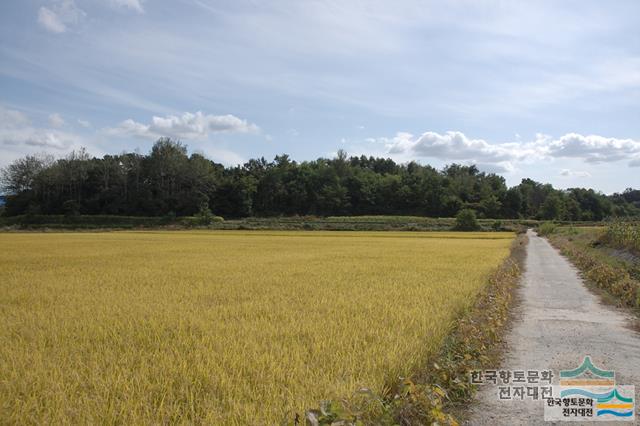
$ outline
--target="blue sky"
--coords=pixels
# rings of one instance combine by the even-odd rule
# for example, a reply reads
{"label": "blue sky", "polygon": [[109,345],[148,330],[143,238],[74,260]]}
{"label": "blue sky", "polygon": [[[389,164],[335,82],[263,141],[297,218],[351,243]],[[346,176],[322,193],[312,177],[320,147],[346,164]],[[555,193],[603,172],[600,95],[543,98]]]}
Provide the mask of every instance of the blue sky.
{"label": "blue sky", "polygon": [[296,161],[331,156],[340,148],[351,154],[387,156],[402,162],[413,160],[439,167],[449,163],[477,164],[482,170],[500,172],[512,186],[525,176],[562,187],[589,186],[608,193],[640,185],[640,1],[355,1],[73,0],[5,0],[0,3],[0,167],[25,154],[47,151],[59,157],[84,145],[94,155],[132,150],[148,151],[154,140],[163,135],[181,139],[192,149],[226,164],[237,164],[254,157],[289,153]]}

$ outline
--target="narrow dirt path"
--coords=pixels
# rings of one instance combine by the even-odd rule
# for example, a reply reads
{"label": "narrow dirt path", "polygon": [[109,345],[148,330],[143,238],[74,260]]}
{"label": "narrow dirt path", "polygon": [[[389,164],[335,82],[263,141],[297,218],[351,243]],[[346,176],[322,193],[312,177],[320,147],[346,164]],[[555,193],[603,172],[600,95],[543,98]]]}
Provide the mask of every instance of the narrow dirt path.
{"label": "narrow dirt path", "polygon": [[[557,376],[560,370],[574,369],[581,364],[585,355],[589,355],[597,367],[615,371],[617,384],[635,385],[637,394],[640,390],[640,334],[630,328],[631,318],[622,311],[610,306],[603,305],[585,286],[576,269],[544,239],[529,231],[529,245],[527,251],[526,267],[519,292],[520,302],[512,327],[507,336],[507,351],[502,365],[495,369],[520,370],[545,370],[552,369]],[[483,425],[550,424],[544,422],[544,402],[530,400],[500,401],[498,397],[498,386],[483,385],[478,393],[476,403],[471,407],[468,425]],[[636,401],[636,422],[640,420]],[[554,385],[559,380],[555,376]]]}

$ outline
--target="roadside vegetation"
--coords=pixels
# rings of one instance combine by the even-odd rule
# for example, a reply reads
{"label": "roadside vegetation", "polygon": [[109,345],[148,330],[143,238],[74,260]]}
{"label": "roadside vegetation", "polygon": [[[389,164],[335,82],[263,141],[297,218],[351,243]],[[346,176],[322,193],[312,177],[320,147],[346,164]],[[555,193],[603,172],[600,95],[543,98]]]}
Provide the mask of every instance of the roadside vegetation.
{"label": "roadside vegetation", "polygon": [[630,251],[634,254],[640,255],[640,220],[629,221],[618,220],[614,221],[607,226],[605,233],[602,237],[601,241],[613,247],[625,249]]}
{"label": "roadside vegetation", "polygon": [[543,222],[538,225],[537,231],[538,235],[543,236],[547,236],[554,233],[556,230],[558,226],[559,225],[553,222]]}
{"label": "roadside vegetation", "polygon": [[[482,347],[472,340],[497,329],[474,322],[460,323],[485,291],[494,271],[508,256],[514,233],[214,232],[153,232],[69,233],[1,233],[0,330],[0,418],[9,423],[68,424],[107,423],[139,424],[190,423],[219,424],[275,424],[304,418],[306,410],[324,400],[336,401],[366,386],[376,396],[398,391],[410,401],[399,418],[441,415],[428,410],[467,394],[466,381],[452,372],[483,357],[467,350]],[[417,372],[424,371],[425,361],[442,359],[427,370],[424,381]],[[463,330],[458,344],[448,340],[453,330]],[[400,376],[412,381],[397,383]]]}
{"label": "roadside vegetation", "polygon": [[542,224],[538,230],[543,235],[577,266],[588,281],[611,296],[620,305],[633,308],[640,314],[640,252],[638,248],[638,236],[640,232],[640,221],[620,221],[616,220],[608,223],[603,226],[587,227],[559,226],[548,224]]}

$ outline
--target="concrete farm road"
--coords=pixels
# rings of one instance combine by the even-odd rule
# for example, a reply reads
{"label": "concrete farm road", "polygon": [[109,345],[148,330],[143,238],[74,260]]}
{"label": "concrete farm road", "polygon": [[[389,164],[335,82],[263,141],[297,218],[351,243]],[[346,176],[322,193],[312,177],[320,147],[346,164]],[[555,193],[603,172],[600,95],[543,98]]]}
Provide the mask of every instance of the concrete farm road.
{"label": "concrete farm road", "polygon": [[[545,240],[528,230],[529,241],[524,273],[518,290],[520,302],[515,309],[514,322],[506,337],[506,352],[502,365],[494,368],[506,370],[552,370],[556,376],[553,380],[557,385],[559,370],[569,370],[580,366],[585,355],[590,355],[595,366],[607,370],[615,370],[615,383],[636,386],[636,396],[640,389],[640,334],[629,326],[633,319],[623,311],[601,303],[598,298],[586,288],[576,269]],[[544,421],[544,402],[531,400],[517,401],[500,401],[498,397],[498,386],[485,384],[481,386],[466,423],[472,425],[504,425],[553,424]],[[592,422],[597,425],[610,424],[624,425],[630,422]],[[640,424],[639,405],[636,400],[636,424]],[[577,423],[556,422],[568,425]]]}

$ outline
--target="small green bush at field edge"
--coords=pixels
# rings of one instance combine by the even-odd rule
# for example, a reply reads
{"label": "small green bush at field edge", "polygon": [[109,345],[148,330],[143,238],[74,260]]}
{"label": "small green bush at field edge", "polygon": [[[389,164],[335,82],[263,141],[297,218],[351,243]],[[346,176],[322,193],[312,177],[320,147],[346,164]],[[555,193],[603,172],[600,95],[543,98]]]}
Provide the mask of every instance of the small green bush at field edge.
{"label": "small green bush at field edge", "polygon": [[480,225],[478,223],[475,211],[471,209],[463,209],[458,213],[456,217],[456,221],[455,230],[464,231],[476,231],[480,229]]}
{"label": "small green bush at field edge", "polygon": [[182,217],[179,224],[188,228],[199,227],[204,227],[212,225],[215,223],[219,223],[224,222],[224,218],[220,216],[211,215],[210,217],[206,216],[197,215],[193,216],[188,216]]}

